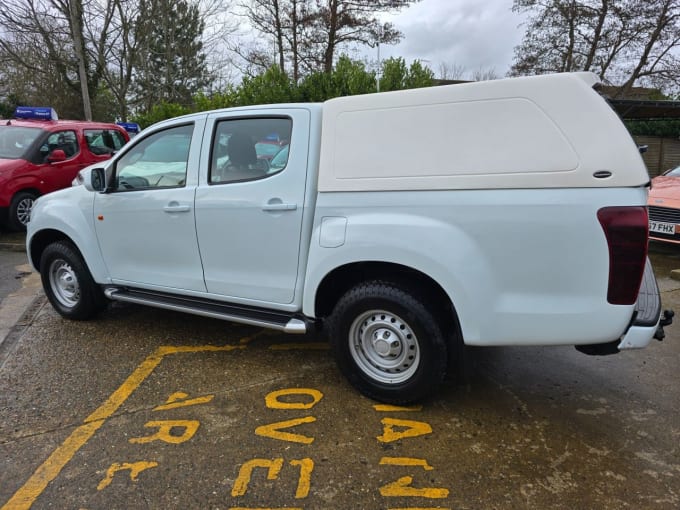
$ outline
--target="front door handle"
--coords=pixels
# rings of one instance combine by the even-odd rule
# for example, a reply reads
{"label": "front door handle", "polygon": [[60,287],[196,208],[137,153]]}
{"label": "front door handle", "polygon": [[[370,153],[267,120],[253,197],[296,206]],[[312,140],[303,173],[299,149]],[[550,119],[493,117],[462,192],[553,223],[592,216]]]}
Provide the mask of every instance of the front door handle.
{"label": "front door handle", "polygon": [[174,201],[172,202],[171,202],[163,208],[164,212],[171,213],[184,212],[188,212],[192,208],[188,205],[182,205],[175,201]]}
{"label": "front door handle", "polygon": [[268,203],[263,205],[262,208],[263,211],[293,211],[297,209],[297,204],[293,203],[282,203]]}

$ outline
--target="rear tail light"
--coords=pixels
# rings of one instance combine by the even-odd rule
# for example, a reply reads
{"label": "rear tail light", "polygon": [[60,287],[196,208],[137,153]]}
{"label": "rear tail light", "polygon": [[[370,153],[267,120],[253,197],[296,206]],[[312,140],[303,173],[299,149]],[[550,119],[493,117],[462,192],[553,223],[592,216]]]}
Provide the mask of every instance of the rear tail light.
{"label": "rear tail light", "polygon": [[609,303],[620,305],[630,305],[636,302],[644,271],[648,246],[648,215],[647,208],[643,206],[620,206],[603,208],[598,211],[597,216],[606,236],[609,252],[609,278],[607,298]]}

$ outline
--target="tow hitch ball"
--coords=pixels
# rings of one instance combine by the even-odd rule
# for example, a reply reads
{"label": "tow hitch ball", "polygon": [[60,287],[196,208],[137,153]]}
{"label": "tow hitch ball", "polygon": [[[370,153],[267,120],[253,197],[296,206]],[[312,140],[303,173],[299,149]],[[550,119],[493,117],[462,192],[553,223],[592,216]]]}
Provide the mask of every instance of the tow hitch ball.
{"label": "tow hitch ball", "polygon": [[660,317],[659,325],[655,333],[654,338],[660,341],[665,338],[665,333],[663,328],[672,324],[673,319],[674,315],[674,310],[664,310],[661,319]]}

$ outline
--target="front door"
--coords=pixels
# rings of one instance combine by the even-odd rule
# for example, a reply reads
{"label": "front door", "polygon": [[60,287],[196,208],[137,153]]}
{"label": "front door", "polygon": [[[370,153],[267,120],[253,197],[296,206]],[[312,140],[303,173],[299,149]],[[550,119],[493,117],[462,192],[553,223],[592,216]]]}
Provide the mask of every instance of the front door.
{"label": "front door", "polygon": [[205,291],[200,257],[196,240],[194,198],[198,172],[201,137],[204,121],[159,130],[135,140],[133,146],[113,163],[113,175],[110,192],[96,195],[94,207],[95,225],[102,253],[113,283],[163,290],[180,290]]}
{"label": "front door", "polygon": [[245,302],[288,304],[293,301],[298,272],[301,228],[305,193],[310,115],[306,109],[289,109],[282,111],[271,109],[244,118],[243,113],[209,115],[206,132],[213,134],[210,150],[204,149],[203,160],[207,162],[207,184],[199,187],[196,197],[196,219],[197,235],[203,262],[206,287],[209,293],[239,299]]}
{"label": "front door", "polygon": [[[79,171],[85,166],[82,162],[80,157],[80,149],[76,132],[72,130],[61,130],[63,131],[51,132],[40,148],[41,163],[39,167],[40,178],[46,183],[45,192],[49,192],[69,187]],[[48,162],[48,157],[56,150],[62,150],[66,159],[62,161]]]}

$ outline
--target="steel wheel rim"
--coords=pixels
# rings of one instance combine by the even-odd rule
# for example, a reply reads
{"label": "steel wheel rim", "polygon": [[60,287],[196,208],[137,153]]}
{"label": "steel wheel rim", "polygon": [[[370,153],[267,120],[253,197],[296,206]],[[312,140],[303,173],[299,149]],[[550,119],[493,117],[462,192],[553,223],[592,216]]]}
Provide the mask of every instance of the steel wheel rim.
{"label": "steel wheel rim", "polygon": [[49,272],[49,277],[50,285],[54,295],[60,304],[68,308],[73,308],[79,303],[81,296],[80,288],[76,274],[70,265],[64,259],[56,259],[50,263]]}
{"label": "steel wheel rim", "polygon": [[354,320],[350,327],[349,334],[349,345],[351,356],[364,374],[377,381],[389,384],[397,384],[406,381],[414,375],[420,364],[420,351],[417,337],[408,323],[395,314],[384,310],[371,310],[363,313]]}
{"label": "steel wheel rim", "polygon": [[27,225],[29,221],[34,199],[27,196],[18,202],[16,212],[17,218],[22,225]]}

